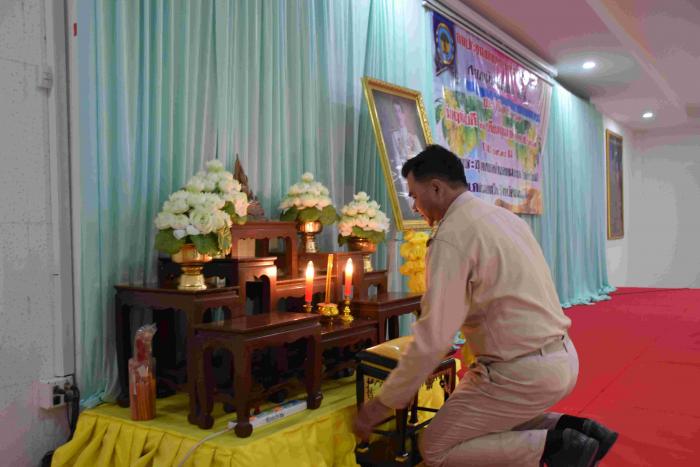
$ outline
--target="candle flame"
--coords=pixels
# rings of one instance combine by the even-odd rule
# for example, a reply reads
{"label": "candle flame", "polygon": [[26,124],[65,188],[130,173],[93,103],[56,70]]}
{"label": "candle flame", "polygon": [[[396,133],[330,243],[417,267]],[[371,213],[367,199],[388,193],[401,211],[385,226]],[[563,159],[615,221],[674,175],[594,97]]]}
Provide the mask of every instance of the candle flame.
{"label": "candle flame", "polygon": [[313,279],[314,277],[314,266],[312,261],[308,261],[305,274],[306,279]]}
{"label": "candle flame", "polygon": [[353,272],[353,263],[351,258],[349,258],[346,263],[345,272],[346,276],[352,276]]}

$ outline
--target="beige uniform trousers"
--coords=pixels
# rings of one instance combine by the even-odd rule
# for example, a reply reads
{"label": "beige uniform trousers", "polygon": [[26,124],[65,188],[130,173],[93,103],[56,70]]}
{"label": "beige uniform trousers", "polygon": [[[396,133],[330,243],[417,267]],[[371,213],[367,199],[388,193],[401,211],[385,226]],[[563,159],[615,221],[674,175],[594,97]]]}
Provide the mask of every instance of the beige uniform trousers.
{"label": "beige uniform trousers", "polygon": [[575,348],[567,336],[559,350],[520,358],[508,362],[474,363],[463,379],[426,429],[421,440],[421,452],[427,466],[539,466],[545,443],[546,430],[554,427],[562,414],[544,412],[571,392],[577,380],[579,365]]}

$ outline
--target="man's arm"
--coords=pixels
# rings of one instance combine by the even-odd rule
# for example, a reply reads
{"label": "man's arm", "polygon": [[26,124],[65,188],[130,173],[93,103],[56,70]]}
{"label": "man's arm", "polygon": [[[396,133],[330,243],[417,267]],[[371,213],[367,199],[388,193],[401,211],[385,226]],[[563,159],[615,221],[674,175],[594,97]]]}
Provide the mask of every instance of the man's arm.
{"label": "man's arm", "polygon": [[413,328],[414,339],[407,347],[398,364],[384,383],[378,398],[383,405],[393,408],[402,408],[407,406],[430,374],[444,357],[450,346],[456,333],[464,322],[468,311],[467,283],[469,279],[470,265],[468,260],[455,246],[435,238],[429,248],[427,271],[427,289],[421,303],[421,316]]}

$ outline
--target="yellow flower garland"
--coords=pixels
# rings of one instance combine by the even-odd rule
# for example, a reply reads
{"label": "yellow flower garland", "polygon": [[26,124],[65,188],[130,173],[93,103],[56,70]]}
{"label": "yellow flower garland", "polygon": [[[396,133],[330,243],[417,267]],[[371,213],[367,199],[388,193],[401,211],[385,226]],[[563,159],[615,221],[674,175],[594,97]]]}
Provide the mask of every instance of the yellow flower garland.
{"label": "yellow flower garland", "polygon": [[408,287],[411,292],[417,293],[421,293],[425,291],[425,258],[427,251],[427,243],[429,236],[427,233],[419,231],[408,231],[404,237],[404,242],[400,248],[400,254],[405,260],[398,272],[408,277]]}

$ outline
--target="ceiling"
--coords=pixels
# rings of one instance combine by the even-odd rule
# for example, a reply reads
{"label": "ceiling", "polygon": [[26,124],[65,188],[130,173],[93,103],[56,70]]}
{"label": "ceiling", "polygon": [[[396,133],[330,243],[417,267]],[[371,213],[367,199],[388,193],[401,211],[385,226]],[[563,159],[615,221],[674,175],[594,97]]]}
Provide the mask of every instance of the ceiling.
{"label": "ceiling", "polygon": [[[532,0],[527,2],[508,0],[459,0],[557,69],[559,82],[573,92],[591,101],[599,111],[632,130],[686,126],[700,128],[700,0]],[[581,65],[588,60],[596,61],[597,67],[585,71]],[[648,111],[655,113],[652,119],[642,119],[642,114]]]}

